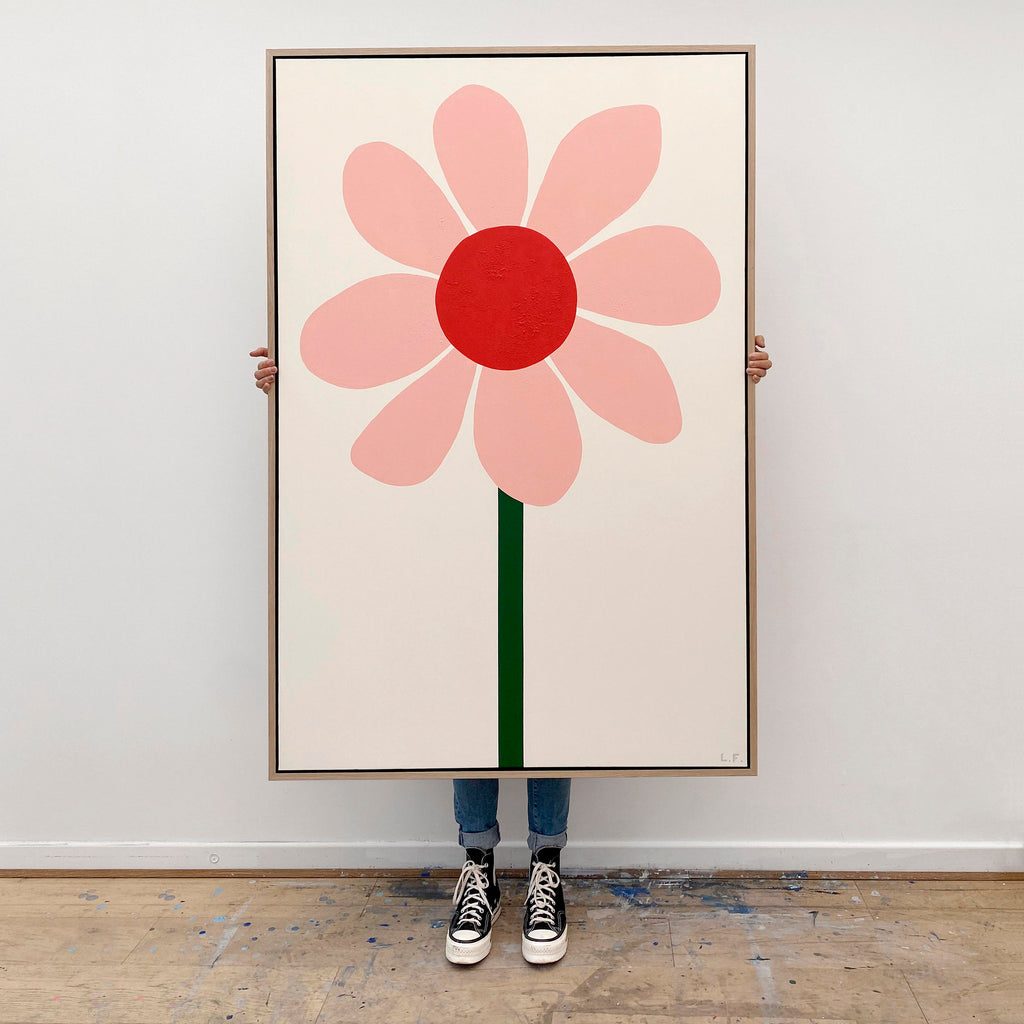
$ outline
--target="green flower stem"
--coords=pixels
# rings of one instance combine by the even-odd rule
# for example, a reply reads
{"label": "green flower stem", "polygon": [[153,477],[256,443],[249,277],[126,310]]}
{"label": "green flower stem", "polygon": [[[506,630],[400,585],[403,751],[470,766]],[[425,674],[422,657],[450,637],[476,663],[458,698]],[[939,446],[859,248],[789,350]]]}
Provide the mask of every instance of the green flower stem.
{"label": "green flower stem", "polygon": [[523,503],[498,490],[498,756],[499,768],[523,768]]}

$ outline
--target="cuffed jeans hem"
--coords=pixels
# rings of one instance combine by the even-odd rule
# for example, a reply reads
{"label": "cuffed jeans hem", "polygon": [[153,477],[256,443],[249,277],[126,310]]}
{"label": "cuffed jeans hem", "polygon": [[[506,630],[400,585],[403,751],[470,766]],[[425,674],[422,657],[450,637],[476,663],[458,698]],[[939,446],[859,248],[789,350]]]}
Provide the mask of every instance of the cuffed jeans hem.
{"label": "cuffed jeans hem", "polygon": [[542,835],[532,831],[530,831],[528,839],[528,846],[531,852],[536,852],[543,847],[564,848],[567,844],[567,831],[564,831],[557,835],[551,836]]}
{"label": "cuffed jeans hem", "polygon": [[459,844],[464,848],[474,848],[486,850],[493,849],[500,841],[500,833],[498,824],[482,832],[464,832],[460,827],[459,834]]}

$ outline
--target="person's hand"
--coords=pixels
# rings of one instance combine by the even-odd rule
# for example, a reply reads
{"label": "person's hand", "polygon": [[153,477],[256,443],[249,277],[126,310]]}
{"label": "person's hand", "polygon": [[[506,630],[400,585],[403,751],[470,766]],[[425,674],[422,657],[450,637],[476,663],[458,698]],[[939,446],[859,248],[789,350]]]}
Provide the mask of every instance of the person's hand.
{"label": "person's hand", "polygon": [[274,382],[277,371],[277,367],[273,359],[268,357],[268,351],[266,346],[252,350],[249,354],[254,357],[264,357],[258,364],[257,368],[254,372],[256,386],[268,395]]}
{"label": "person's hand", "polygon": [[765,376],[772,363],[767,352],[763,351],[765,346],[764,336],[756,335],[754,340],[755,344],[755,351],[749,354],[746,372],[755,384]]}

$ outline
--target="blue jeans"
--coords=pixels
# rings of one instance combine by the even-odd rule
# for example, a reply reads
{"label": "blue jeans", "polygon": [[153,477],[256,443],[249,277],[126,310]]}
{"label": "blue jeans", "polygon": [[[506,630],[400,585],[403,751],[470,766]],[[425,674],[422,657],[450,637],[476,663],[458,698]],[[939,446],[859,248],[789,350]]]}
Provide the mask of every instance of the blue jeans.
{"label": "blue jeans", "polygon": [[[500,840],[497,812],[499,779],[453,779],[455,819],[459,826],[459,842],[461,846],[491,850]],[[528,778],[527,785],[529,828],[528,847],[535,852],[543,847],[565,848],[567,840],[567,824],[571,778]]]}

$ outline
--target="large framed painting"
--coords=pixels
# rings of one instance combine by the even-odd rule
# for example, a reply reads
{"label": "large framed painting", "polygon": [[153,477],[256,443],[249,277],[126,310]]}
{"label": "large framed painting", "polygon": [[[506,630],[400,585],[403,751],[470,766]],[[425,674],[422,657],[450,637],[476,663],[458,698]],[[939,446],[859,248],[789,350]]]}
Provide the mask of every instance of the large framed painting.
{"label": "large framed painting", "polygon": [[270,403],[270,778],[755,774],[754,390],[744,371],[753,336],[753,47],[268,52],[268,120],[270,347],[280,369]]}

